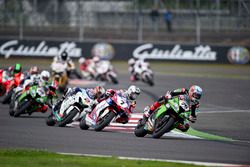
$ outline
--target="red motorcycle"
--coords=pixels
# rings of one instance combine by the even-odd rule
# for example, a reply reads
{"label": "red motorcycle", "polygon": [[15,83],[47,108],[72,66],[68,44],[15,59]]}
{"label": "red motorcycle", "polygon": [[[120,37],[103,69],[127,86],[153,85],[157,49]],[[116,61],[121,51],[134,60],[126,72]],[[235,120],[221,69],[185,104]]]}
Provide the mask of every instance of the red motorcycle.
{"label": "red motorcycle", "polygon": [[86,130],[90,127],[94,128],[95,131],[100,131],[110,124],[110,123],[115,117],[115,121],[119,123],[126,123],[128,118],[131,113],[131,107],[132,105],[128,98],[123,95],[124,94],[117,92],[119,93],[115,93],[112,97],[110,97],[96,105],[96,106],[92,112],[87,114],[81,119],[80,124],[80,128],[84,130]]}
{"label": "red motorcycle", "polygon": [[6,79],[5,79],[3,75],[4,75],[4,71],[2,68],[0,71],[0,96],[2,96],[7,92],[8,86],[8,84],[9,86],[11,81]]}
{"label": "red motorcycle", "polygon": [[[18,74],[14,74],[14,78],[10,78],[5,81],[4,80],[2,77],[2,73],[1,75],[0,73],[1,77],[0,77],[2,88],[0,88],[1,89],[0,94],[2,96],[4,96],[2,102],[4,104],[10,103],[12,94],[14,93],[14,88],[15,88],[20,84],[21,80],[21,76],[22,74],[20,73],[16,73]],[[5,82],[2,82],[3,81]]]}

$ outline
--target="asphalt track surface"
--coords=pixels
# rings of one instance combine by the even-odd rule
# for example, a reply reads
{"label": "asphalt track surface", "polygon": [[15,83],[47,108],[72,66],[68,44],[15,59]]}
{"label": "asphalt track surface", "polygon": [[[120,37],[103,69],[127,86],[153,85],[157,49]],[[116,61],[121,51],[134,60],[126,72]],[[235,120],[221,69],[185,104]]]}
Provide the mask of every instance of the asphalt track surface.
{"label": "asphalt track surface", "polygon": [[[8,113],[8,106],[0,104],[0,148],[28,148],[43,149],[55,152],[107,155],[118,156],[146,158],[173,160],[180,160],[210,162],[237,164],[245,164],[250,165],[250,100],[250,79],[239,79],[211,77],[176,76],[160,74],[155,76],[156,84],[154,87],[150,87],[140,82],[135,83],[143,90],[137,103],[137,112],[142,112],[145,105],[149,104],[160,95],[164,94],[167,90],[171,90],[180,87],[185,87],[197,83],[204,89],[204,95],[201,102],[201,111],[198,116],[198,121],[191,126],[198,130],[234,139],[235,141],[220,141],[166,137],[158,139],[154,139],[149,136],[142,138],[135,137],[133,133],[121,133],[109,131],[96,132],[92,130],[85,131],[81,130],[77,127],[67,127],[63,128],[46,126],[45,119],[48,113],[44,114],[36,113],[30,116],[22,116],[19,118],[10,117]],[[128,75],[124,73],[119,75],[120,85],[115,85],[107,84],[105,88],[125,88],[132,83],[128,79]]]}

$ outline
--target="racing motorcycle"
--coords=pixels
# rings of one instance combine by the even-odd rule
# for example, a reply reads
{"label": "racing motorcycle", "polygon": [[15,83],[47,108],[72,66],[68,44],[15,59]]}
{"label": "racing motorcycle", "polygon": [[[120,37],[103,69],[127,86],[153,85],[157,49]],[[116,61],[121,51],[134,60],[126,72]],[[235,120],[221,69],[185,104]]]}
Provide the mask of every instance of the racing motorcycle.
{"label": "racing motorcycle", "polygon": [[53,62],[51,65],[52,73],[52,79],[57,81],[58,83],[58,87],[59,91],[63,92],[66,88],[68,84],[67,66],[67,64],[65,63],[57,63]]}
{"label": "racing motorcycle", "polygon": [[111,61],[107,61],[103,60],[104,61],[100,61],[96,66],[96,70],[97,74],[96,80],[106,81],[116,84],[118,84],[117,74],[114,69],[114,68],[110,62]]}
{"label": "racing motorcycle", "polygon": [[142,65],[138,68],[135,68],[136,78],[149,85],[149,86],[153,86],[154,84],[154,75],[151,69],[146,65]]}
{"label": "racing motorcycle", "polygon": [[2,68],[0,71],[0,96],[3,96],[6,92],[6,90],[11,81],[6,79],[4,75],[4,71]]}
{"label": "racing motorcycle", "polygon": [[13,78],[10,78],[4,82],[3,82],[2,86],[3,84],[4,86],[5,87],[3,93],[4,91],[4,96],[2,102],[3,104],[7,104],[10,103],[12,94],[13,94],[15,88],[19,85],[21,81],[20,77],[17,76],[20,74],[15,74],[14,76],[14,80]]}
{"label": "racing motorcycle", "polygon": [[143,137],[147,134],[151,134],[153,138],[159,138],[166,133],[169,132],[175,128],[182,122],[185,120],[189,120],[188,119],[191,113],[190,108],[190,102],[189,98],[185,95],[180,95],[175,97],[174,96],[171,100],[170,98],[167,103],[160,106],[158,110],[153,113],[148,119],[147,121],[143,121],[143,119],[140,119],[134,131],[135,136],[139,137]]}
{"label": "racing motorcycle", "polygon": [[53,109],[52,112],[48,117],[46,121],[46,123],[48,126],[52,126],[56,125],[60,127],[63,127],[70,123],[74,121],[76,121],[83,117],[84,114],[86,114],[85,109],[89,109],[92,99],[90,99],[86,91],[85,90],[77,89],[75,94],[71,96],[67,96],[62,103],[59,110],[54,111]]}
{"label": "racing motorcycle", "polygon": [[33,86],[31,86],[28,90],[24,91],[21,95],[14,103],[13,108],[10,109],[9,114],[12,116],[17,117],[21,115],[22,114],[27,114],[31,115],[34,112],[43,112],[43,113],[47,111],[48,106],[46,105],[45,104],[48,98],[46,94],[44,89],[35,85]]}
{"label": "racing motorcycle", "polygon": [[121,94],[122,93],[116,92],[113,96],[106,99],[102,101],[98,104],[96,106],[91,113],[88,113],[81,119],[80,124],[80,128],[84,130],[86,130],[90,127],[94,128],[95,131],[100,131],[110,124],[110,123],[115,117],[115,121],[119,123],[127,123],[125,122],[118,121],[123,119],[120,118],[124,117],[128,117],[131,113],[130,109],[131,103],[128,99],[128,98]]}

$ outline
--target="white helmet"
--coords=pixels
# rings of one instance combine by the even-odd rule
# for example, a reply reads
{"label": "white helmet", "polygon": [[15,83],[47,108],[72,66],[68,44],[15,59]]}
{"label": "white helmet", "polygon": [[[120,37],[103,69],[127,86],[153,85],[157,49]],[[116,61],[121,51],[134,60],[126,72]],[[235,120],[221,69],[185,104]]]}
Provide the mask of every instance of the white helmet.
{"label": "white helmet", "polygon": [[100,62],[100,58],[96,56],[94,56],[93,59],[93,60],[96,64],[99,60]]}
{"label": "white helmet", "polygon": [[83,57],[82,57],[77,61],[81,64],[83,64],[85,62],[85,58]]}
{"label": "white helmet", "polygon": [[131,85],[128,89],[127,91],[129,99],[131,100],[135,100],[136,99],[139,94],[140,96],[140,91],[141,93],[140,88],[137,87],[133,85]]}
{"label": "white helmet", "polygon": [[128,61],[128,65],[132,65],[135,64],[135,59],[134,58],[130,58]]}
{"label": "white helmet", "polygon": [[50,73],[48,71],[44,70],[43,70],[40,75],[40,80],[42,81],[46,81],[47,82],[48,81],[50,77]]}
{"label": "white helmet", "polygon": [[189,94],[188,92],[189,96],[189,98],[190,98],[192,102],[197,103],[198,103],[201,98],[202,94],[202,88],[196,85],[192,85],[189,90]]}

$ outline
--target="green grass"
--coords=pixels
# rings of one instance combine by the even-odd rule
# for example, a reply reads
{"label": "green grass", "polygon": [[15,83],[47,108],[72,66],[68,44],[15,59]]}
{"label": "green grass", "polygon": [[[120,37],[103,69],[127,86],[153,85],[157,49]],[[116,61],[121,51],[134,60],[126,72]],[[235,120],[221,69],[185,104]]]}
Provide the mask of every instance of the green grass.
{"label": "green grass", "polygon": [[109,157],[111,158],[103,157],[90,157],[86,156],[64,155],[50,152],[39,150],[14,149],[13,149],[0,149],[0,166],[3,167],[60,167],[95,167],[93,166],[102,167],[174,167],[198,167],[197,165],[178,163],[164,162],[154,161],[132,160],[122,160],[115,157]]}

